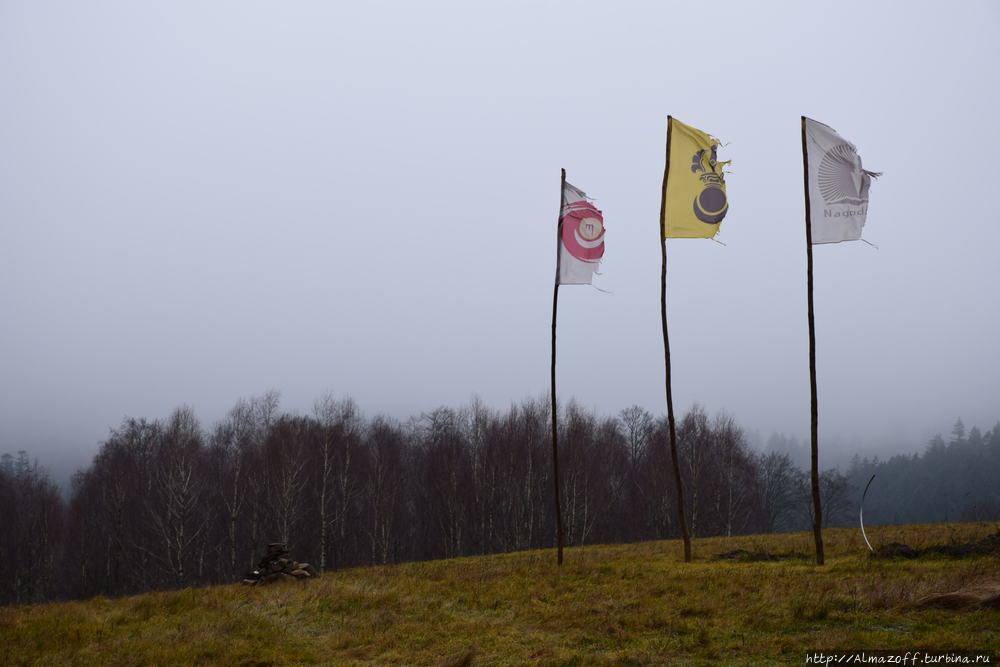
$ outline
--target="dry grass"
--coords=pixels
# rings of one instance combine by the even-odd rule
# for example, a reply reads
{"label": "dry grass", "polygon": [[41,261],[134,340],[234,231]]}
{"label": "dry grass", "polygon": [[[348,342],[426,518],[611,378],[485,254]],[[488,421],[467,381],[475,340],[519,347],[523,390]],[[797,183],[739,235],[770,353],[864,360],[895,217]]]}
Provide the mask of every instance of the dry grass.
{"label": "dry grass", "polygon": [[[803,662],[807,650],[840,649],[957,650],[991,651],[1000,659],[1000,609],[984,604],[963,612],[924,603],[931,596],[1000,586],[1000,560],[994,557],[881,561],[871,560],[857,530],[827,530],[827,566],[818,569],[807,558],[768,562],[715,561],[713,556],[737,549],[776,553],[811,553],[811,534],[696,539],[694,563],[684,564],[678,541],[567,549],[564,567],[556,568],[552,550],[339,571],[315,580],[261,588],[236,585],[158,593],[114,600],[105,599],[0,609],[0,664],[291,664],[295,663],[518,664],[608,663],[677,664]],[[998,531],[993,524],[945,524],[871,529],[879,544],[898,540],[916,547],[970,541]]]}

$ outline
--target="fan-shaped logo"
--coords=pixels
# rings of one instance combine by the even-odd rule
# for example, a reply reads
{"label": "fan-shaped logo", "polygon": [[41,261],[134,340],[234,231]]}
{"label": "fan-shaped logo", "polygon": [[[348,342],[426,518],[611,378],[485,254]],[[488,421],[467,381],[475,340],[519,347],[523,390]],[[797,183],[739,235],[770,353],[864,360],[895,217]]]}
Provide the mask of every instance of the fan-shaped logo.
{"label": "fan-shaped logo", "polygon": [[821,159],[817,172],[818,187],[823,198],[828,205],[841,204],[862,205],[867,203],[870,180],[862,169],[861,160],[852,144],[848,143],[841,143],[828,150]]}
{"label": "fan-shaped logo", "polygon": [[725,185],[724,179],[721,173],[716,173],[717,163],[717,146],[712,146],[706,161],[706,150],[699,150],[692,158],[691,172],[695,173],[702,172],[699,177],[703,185],[703,189],[694,200],[693,205],[694,215],[701,221],[707,224],[716,224],[722,221],[728,211],[728,200],[724,189]]}
{"label": "fan-shaped logo", "polygon": [[605,231],[602,212],[587,201],[576,201],[568,204],[564,209],[561,238],[566,249],[572,256],[582,261],[593,262],[601,258],[605,252],[604,235]]}

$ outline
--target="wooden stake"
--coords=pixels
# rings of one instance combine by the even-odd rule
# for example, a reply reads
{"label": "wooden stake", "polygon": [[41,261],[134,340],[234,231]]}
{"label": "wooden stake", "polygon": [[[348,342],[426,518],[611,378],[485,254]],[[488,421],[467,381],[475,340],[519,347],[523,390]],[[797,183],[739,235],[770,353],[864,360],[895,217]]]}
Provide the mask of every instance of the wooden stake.
{"label": "wooden stake", "polygon": [[819,480],[818,449],[818,409],[816,367],[814,309],[813,300],[813,261],[810,213],[809,182],[806,117],[801,116],[801,125],[804,177],[807,268],[807,305],[811,402],[811,479],[814,510],[814,523],[813,527],[817,565],[824,565],[824,551],[822,535],[822,519]]}
{"label": "wooden stake", "polygon": [[664,222],[667,180],[669,171],[672,118],[668,116],[665,169],[663,178],[660,217],[658,227],[658,243],[660,244],[662,257],[660,284],[661,288],[661,318],[665,367],[665,383],[668,427],[671,451],[671,458],[674,470],[679,520],[684,544],[684,562],[691,562],[692,558],[691,540],[687,525],[682,480],[680,469],[672,397],[670,352],[667,322],[666,297],[667,258]]}
{"label": "wooden stake", "polygon": [[557,564],[561,566],[563,562],[563,554],[564,538],[561,514],[560,489],[560,478],[558,460],[558,441],[556,383],[556,339],[557,311],[559,287],[559,268],[561,253],[560,241],[561,229],[561,224],[566,177],[565,169],[561,169],[561,176],[559,214],[557,220],[557,266],[553,294],[551,350],[551,412],[552,434],[552,449],[554,492],[557,542]]}

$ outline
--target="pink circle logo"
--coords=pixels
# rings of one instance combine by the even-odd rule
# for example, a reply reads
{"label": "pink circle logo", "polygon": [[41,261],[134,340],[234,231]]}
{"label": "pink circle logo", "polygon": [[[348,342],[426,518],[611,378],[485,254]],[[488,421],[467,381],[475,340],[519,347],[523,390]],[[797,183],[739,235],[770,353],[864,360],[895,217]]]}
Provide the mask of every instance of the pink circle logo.
{"label": "pink circle logo", "polygon": [[583,261],[594,261],[601,258],[604,253],[604,236],[605,230],[601,211],[585,200],[569,203],[564,209],[564,214],[561,222],[562,232],[562,241],[568,252],[574,257]]}

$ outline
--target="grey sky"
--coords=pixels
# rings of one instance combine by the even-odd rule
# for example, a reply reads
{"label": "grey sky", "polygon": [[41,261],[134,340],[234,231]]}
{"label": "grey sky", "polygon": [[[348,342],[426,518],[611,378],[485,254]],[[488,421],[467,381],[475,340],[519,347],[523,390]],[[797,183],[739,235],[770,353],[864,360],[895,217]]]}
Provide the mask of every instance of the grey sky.
{"label": "grey sky", "polygon": [[857,145],[866,168],[886,172],[873,186],[865,237],[880,249],[857,242],[815,248],[821,437],[833,449],[908,441],[918,448],[930,432],[947,430],[957,416],[986,428],[1000,418],[1000,356],[997,352],[1000,227],[991,194],[997,181],[1000,5],[994,2],[689,3],[525,2],[60,2],[0,0],[0,412],[0,452],[27,448],[49,464],[90,454],[123,416],[161,417],[186,402],[210,425],[240,397],[279,389],[286,409],[306,412],[324,392],[354,395],[366,412],[405,416],[479,397],[496,408],[547,391],[559,167],[604,210],[608,234],[599,290],[566,286],[560,292],[559,395],[611,414],[633,403],[664,412],[656,239],[667,113],[728,141],[730,210],[717,243],[698,240],[669,241],[669,306],[676,406],[730,411],[749,431],[807,436],[809,412],[800,114],[828,124]]}

